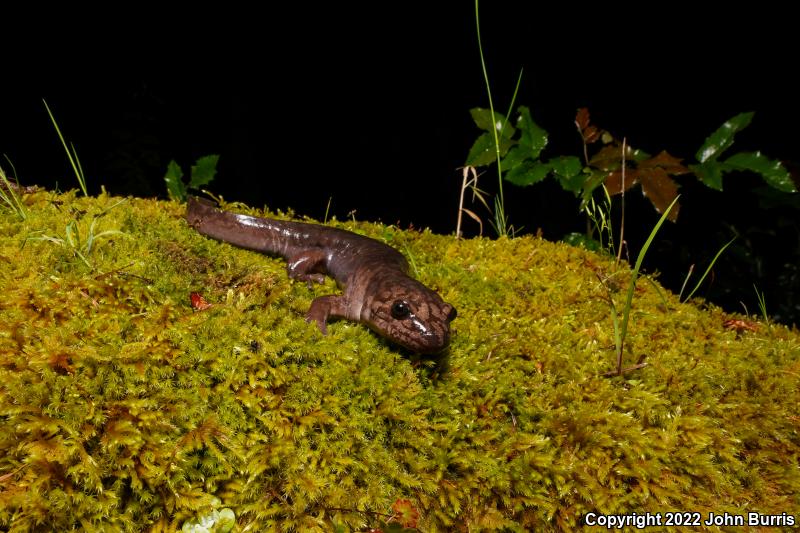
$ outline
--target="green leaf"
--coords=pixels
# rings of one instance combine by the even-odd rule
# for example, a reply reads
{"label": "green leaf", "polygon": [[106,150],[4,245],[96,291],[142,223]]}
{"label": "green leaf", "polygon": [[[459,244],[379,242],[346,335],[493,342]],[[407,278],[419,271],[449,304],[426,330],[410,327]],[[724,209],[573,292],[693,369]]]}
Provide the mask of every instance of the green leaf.
{"label": "green leaf", "polygon": [[743,152],[735,154],[729,158],[724,162],[725,166],[734,169],[751,171],[760,174],[766,183],[774,188],[787,193],[797,192],[790,174],[780,161],[771,159],[758,152]]}
{"label": "green leaf", "polygon": [[696,154],[696,158],[698,162],[703,163],[714,160],[719,156],[733,144],[735,134],[749,125],[753,117],[753,112],[739,114],[727,121],[719,128],[707,138]]}
{"label": "green leaf", "polygon": [[581,173],[583,167],[580,158],[573,156],[563,156],[549,160],[555,173],[562,177],[571,178]]}
{"label": "green leaf", "polygon": [[722,173],[724,169],[723,164],[715,160],[709,160],[704,163],[695,165],[688,165],[688,167],[704,185],[711,188],[719,191],[723,191],[722,182]]}
{"label": "green leaf", "polygon": [[548,142],[548,136],[547,132],[536,124],[533,120],[530,114],[529,108],[521,105],[518,109],[519,115],[517,122],[517,127],[521,130],[520,145],[524,150],[528,151],[532,159],[538,159],[542,150],[545,148]]}
{"label": "green leaf", "polygon": [[588,237],[582,233],[573,232],[566,235],[560,240],[572,246],[578,247],[582,247],[588,250],[598,252],[602,249],[601,243],[595,239]]}
{"label": "green leaf", "polygon": [[753,192],[758,198],[758,206],[764,209],[770,209],[778,207],[788,207],[794,209],[800,210],[800,194],[786,194],[771,187],[762,186],[754,189]]}
{"label": "green leaf", "polygon": [[470,108],[470,113],[475,123],[480,129],[491,132],[492,130],[492,123],[491,110],[486,108]]}
{"label": "green leaf", "polygon": [[182,180],[183,176],[183,173],[176,161],[171,160],[168,165],[167,171],[164,179],[166,183],[169,196],[172,200],[186,201],[186,188]]}
{"label": "green leaf", "polygon": [[637,163],[651,158],[651,155],[643,150],[639,149],[629,149],[626,154],[626,157],[630,160],[637,162]]}
{"label": "green leaf", "polygon": [[491,131],[480,135],[476,140],[470,149],[468,155],[465,165],[477,167],[489,165],[496,160],[496,156],[494,148],[494,137]]}
{"label": "green leaf", "polygon": [[[493,128],[492,114],[490,109],[480,108],[472,108],[470,112],[474,121],[479,128],[488,132],[492,132]],[[516,129],[510,124],[506,116],[496,111],[494,113],[494,126],[497,129],[499,136],[509,139],[516,133]]]}
{"label": "green leaf", "polygon": [[594,190],[604,183],[610,172],[594,169],[588,166],[585,172],[588,176],[583,179],[582,191],[581,193],[582,201],[580,208],[581,212],[585,206],[589,201],[592,196]]}
{"label": "green leaf", "polygon": [[505,170],[510,170],[516,167],[523,162],[531,159],[529,151],[519,145],[511,147],[503,160],[502,158],[502,168]]}
{"label": "green leaf", "polygon": [[196,189],[211,182],[214,178],[216,173],[216,167],[220,156],[215,154],[200,157],[191,168],[191,178],[189,184],[189,188],[194,188]]}
{"label": "green leaf", "polygon": [[[477,167],[486,166],[496,161],[495,142],[493,133],[487,132],[480,135],[471,148],[469,152],[467,160],[465,164],[469,166],[473,166]],[[500,138],[500,154],[502,158],[507,153],[514,142],[508,139]]]}
{"label": "green leaf", "polygon": [[528,186],[539,182],[545,179],[551,170],[551,164],[539,161],[525,161],[510,170],[505,174],[504,179],[509,182],[519,186]]}
{"label": "green leaf", "polygon": [[585,178],[582,172],[582,164],[580,158],[573,156],[562,156],[550,160],[549,163],[552,169],[563,189],[575,193],[581,192]]}

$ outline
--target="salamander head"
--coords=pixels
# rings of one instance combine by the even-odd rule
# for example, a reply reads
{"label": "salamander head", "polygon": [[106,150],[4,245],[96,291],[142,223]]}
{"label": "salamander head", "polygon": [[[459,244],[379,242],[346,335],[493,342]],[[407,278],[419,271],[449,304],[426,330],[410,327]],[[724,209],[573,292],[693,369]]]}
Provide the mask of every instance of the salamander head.
{"label": "salamander head", "polygon": [[415,281],[405,286],[395,286],[372,299],[362,311],[362,318],[374,331],[392,341],[414,352],[425,354],[434,354],[446,348],[450,339],[450,322],[456,318],[457,312],[453,306],[443,301],[439,295]]}

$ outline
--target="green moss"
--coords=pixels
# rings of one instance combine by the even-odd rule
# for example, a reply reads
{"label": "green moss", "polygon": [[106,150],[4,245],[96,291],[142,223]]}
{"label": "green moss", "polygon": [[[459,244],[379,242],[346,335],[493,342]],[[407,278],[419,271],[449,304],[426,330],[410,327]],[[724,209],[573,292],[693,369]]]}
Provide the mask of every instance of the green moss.
{"label": "green moss", "polygon": [[[423,531],[506,529],[515,531],[573,529],[587,511],[610,513],[686,511],[800,515],[799,426],[795,410],[800,401],[800,334],[780,326],[760,323],[757,332],[724,329],[725,314],[718,309],[702,310],[667,293],[668,309],[652,284],[639,281],[633,307],[625,360],[645,360],[650,365],[623,378],[599,377],[615,366],[613,332],[605,294],[595,272],[612,273],[613,262],[576,248],[531,238],[468,241],[364,223],[331,223],[387,241],[412,255],[420,278],[460,310],[447,363],[410,359],[360,325],[337,321],[326,338],[302,318],[313,297],[337,290],[332,283],[311,288],[287,279],[284,262],[207,239],[186,227],[181,204],[139,199],[88,198],[40,192],[25,196],[27,220],[0,211],[0,528],[15,532],[100,528],[106,531],[168,531],[196,525],[224,507],[235,512],[235,531],[358,529],[379,524],[399,499],[410,499]],[[62,236],[72,220],[80,233],[121,230],[95,242],[84,261],[70,245],[30,237]],[[188,297],[199,291],[213,307],[194,313]],[[618,273],[622,287],[630,272]]]}

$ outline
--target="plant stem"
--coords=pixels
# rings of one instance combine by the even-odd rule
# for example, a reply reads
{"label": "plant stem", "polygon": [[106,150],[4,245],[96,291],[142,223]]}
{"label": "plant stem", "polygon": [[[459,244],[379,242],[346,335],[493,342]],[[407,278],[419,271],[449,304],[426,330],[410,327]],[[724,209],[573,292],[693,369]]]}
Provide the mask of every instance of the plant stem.
{"label": "plant stem", "polygon": [[479,0],[475,0],[476,31],[478,40],[479,50],[482,69],[487,92],[492,120],[492,129],[495,143],[495,147],[498,175],[498,193],[495,203],[495,228],[499,236],[506,236],[508,232],[504,207],[504,198],[500,150],[498,131],[488,75],[482,47],[482,43],[480,31],[479,12]]}
{"label": "plant stem", "polygon": [[50,109],[45,99],[42,99],[50,118],[54,126],[69,160],[84,196],[88,196],[88,194],[84,174],[74,147],[70,142],[72,149],[71,152]]}
{"label": "plant stem", "polygon": [[[720,249],[712,260],[702,276],[696,285],[686,298],[684,301],[688,301],[699,288],[719,257],[729,245],[733,243],[737,236],[735,236]],[[688,275],[687,280],[688,282]]]}
{"label": "plant stem", "polygon": [[621,255],[624,244],[625,214],[625,188],[626,166],[626,138],[623,138],[622,145],[622,158],[621,181],[621,211],[620,234],[618,251],[616,261],[616,265],[618,266],[621,260]]}
{"label": "plant stem", "polygon": [[456,238],[460,239],[462,235],[461,228],[463,208],[464,198],[464,194],[467,187],[467,178],[469,171],[467,166],[462,169],[462,185],[460,193],[458,213],[457,217]]}
{"label": "plant stem", "polygon": [[[626,336],[633,296],[640,269],[645,255],[661,226],[674,206],[680,196],[679,194],[664,212],[652,231],[639,253],[632,274],[628,289],[625,305],[623,312],[623,320],[620,329],[620,338],[617,344],[617,365],[616,374],[611,373],[608,375],[620,375],[624,372],[622,368],[622,356],[624,344]],[[612,313],[616,316],[616,310],[612,303]],[[642,367],[638,366],[630,368],[632,369]]]}

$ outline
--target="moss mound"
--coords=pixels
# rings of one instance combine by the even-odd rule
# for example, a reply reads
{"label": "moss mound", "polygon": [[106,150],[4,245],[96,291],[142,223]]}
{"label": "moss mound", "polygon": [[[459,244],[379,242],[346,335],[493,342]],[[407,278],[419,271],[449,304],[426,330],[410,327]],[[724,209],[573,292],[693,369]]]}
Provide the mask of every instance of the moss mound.
{"label": "moss mound", "polygon": [[[626,357],[629,363],[643,358],[649,365],[622,378],[600,377],[614,366],[612,321],[596,272],[612,273],[613,262],[577,248],[532,238],[464,241],[373,224],[332,223],[385,241],[412,256],[418,277],[459,308],[449,357],[443,361],[415,361],[359,325],[338,321],[325,338],[302,318],[313,297],[336,291],[332,282],[312,288],[288,280],[283,261],[211,241],[188,228],[178,203],[36,192],[25,197],[27,219],[0,210],[0,528],[11,531],[103,530],[108,531],[171,531],[227,508],[235,513],[234,531],[353,531],[388,523],[427,530],[571,530],[590,512],[609,514],[670,512],[800,514],[800,416],[800,334],[762,322],[756,331],[725,329],[726,314],[680,302],[641,278],[634,300]],[[212,307],[198,312],[189,302],[191,291],[199,292]],[[626,283],[628,270],[615,277]]]}

